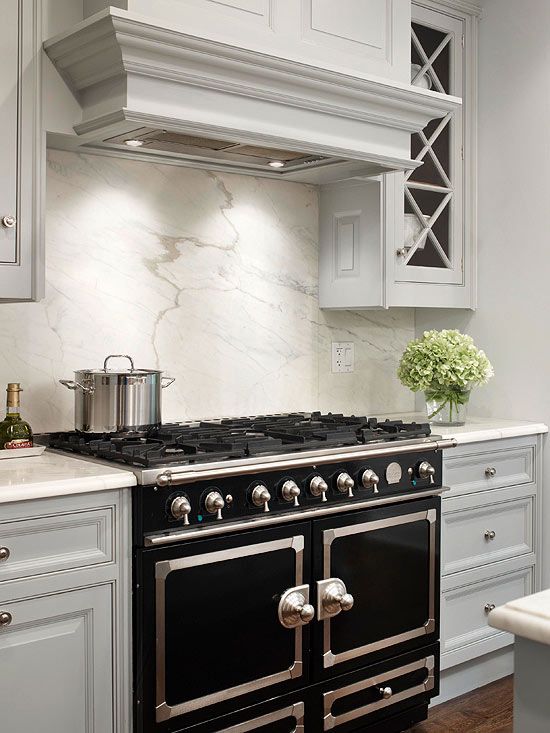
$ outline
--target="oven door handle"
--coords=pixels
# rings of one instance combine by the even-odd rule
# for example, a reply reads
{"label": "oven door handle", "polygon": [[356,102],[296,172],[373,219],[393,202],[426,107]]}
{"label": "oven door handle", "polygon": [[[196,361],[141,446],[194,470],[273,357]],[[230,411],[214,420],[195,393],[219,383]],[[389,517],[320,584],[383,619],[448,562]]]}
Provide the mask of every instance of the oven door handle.
{"label": "oven door handle", "polygon": [[340,578],[331,578],[317,582],[317,590],[318,620],[323,620],[334,617],[343,611],[346,612],[352,609],[354,604],[354,598],[347,590],[345,583]]}
{"label": "oven door handle", "polygon": [[303,585],[287,589],[282,595],[278,607],[278,615],[281,625],[289,629],[294,629],[308,624],[315,618],[315,609],[309,602],[309,585]]}

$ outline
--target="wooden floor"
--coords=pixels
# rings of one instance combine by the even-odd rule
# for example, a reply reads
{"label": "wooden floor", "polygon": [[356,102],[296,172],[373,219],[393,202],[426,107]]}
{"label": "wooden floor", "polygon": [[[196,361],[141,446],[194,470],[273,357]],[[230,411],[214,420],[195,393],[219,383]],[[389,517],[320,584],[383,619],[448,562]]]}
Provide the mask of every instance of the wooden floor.
{"label": "wooden floor", "polygon": [[413,728],[411,733],[512,733],[512,714],[513,702],[512,677],[510,676],[470,693],[433,708],[430,712],[428,721]]}

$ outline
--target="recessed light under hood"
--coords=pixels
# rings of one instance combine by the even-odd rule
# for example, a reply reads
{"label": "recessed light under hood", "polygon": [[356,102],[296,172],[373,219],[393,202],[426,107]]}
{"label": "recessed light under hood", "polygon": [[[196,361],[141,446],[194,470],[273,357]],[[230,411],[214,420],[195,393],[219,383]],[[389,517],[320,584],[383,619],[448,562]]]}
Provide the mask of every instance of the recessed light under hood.
{"label": "recessed light under hood", "polygon": [[410,135],[459,106],[461,100],[414,87],[372,79],[361,79],[201,38],[157,25],[112,6],[45,44],[45,50],[80,103],[83,120],[75,126],[75,134],[61,146],[92,151],[108,151],[148,159],[320,183],[360,175],[371,175],[414,168],[419,164],[410,159]]}

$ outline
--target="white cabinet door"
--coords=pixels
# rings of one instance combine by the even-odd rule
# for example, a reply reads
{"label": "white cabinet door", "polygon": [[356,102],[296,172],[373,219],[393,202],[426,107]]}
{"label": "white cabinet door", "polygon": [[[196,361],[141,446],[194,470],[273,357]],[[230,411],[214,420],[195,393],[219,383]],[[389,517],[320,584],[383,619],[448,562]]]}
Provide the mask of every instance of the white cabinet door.
{"label": "white cabinet door", "polygon": [[113,733],[113,650],[111,624],[112,584],[105,585],[13,602],[0,602],[0,651],[0,667],[3,671],[0,689],[1,733]]}
{"label": "white cabinet door", "polygon": [[0,300],[28,300],[41,298],[42,263],[41,256],[42,237],[40,200],[42,187],[41,170],[43,151],[40,121],[39,89],[40,85],[39,63],[40,23],[40,0],[2,0],[2,39],[0,46],[0,158],[3,173],[0,177]]}

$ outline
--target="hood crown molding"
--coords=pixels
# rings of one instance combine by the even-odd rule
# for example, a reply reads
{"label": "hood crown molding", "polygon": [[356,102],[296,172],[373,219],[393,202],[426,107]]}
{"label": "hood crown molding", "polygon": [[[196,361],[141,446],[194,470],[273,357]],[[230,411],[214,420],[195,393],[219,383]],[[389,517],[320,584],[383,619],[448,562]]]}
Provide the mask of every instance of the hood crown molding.
{"label": "hood crown molding", "polygon": [[84,144],[101,145],[106,138],[134,127],[136,119],[145,124],[185,132],[203,129],[210,134],[223,135],[244,143],[263,139],[298,150],[306,144],[309,151],[370,163],[381,172],[414,168],[416,164],[410,160],[410,134],[424,128],[431,119],[442,117],[460,106],[462,100],[418,88],[373,78],[359,78],[236,47],[162,27],[124,11],[111,8],[88,19],[70,31],[43,44],[46,52],[82,106],[83,119],[74,129]]}

